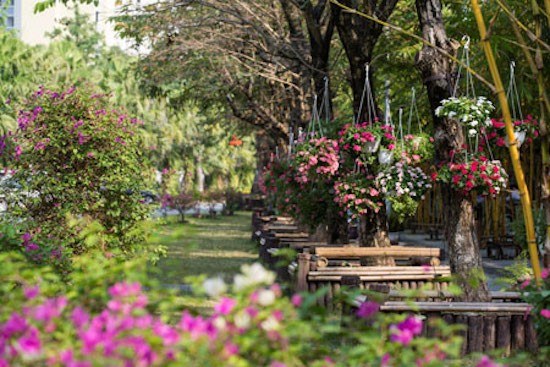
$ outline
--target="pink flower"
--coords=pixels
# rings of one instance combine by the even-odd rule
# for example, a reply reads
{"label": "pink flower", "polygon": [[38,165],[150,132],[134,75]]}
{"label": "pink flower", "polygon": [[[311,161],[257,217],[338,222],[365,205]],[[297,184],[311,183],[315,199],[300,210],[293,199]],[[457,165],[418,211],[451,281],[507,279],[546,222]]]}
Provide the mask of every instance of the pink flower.
{"label": "pink flower", "polygon": [[93,158],[94,157],[94,153],[92,152],[88,152],[87,155],[88,158]]}
{"label": "pink flower", "polygon": [[542,279],[546,279],[548,277],[549,273],[549,269],[547,268],[545,269],[543,269],[541,273],[541,277]]}
{"label": "pink flower", "polygon": [[500,367],[500,365],[492,361],[489,357],[484,355],[481,359],[476,366],[477,367]]}
{"label": "pink flower", "polygon": [[545,318],[550,319],[550,310],[548,309],[543,309],[542,311],[541,309],[540,315]]}
{"label": "pink flower", "polygon": [[523,281],[519,287],[521,288],[519,289],[523,289],[527,287],[530,283],[530,279],[527,279]]}
{"label": "pink flower", "polygon": [[356,315],[362,318],[368,318],[373,315],[377,313],[379,309],[379,304],[371,301],[367,301],[362,303],[356,313]]}
{"label": "pink flower", "polygon": [[291,298],[291,303],[296,307],[300,307],[301,304],[303,299],[302,300],[302,296],[298,294],[294,294]]}
{"label": "pink flower", "polygon": [[421,334],[422,330],[422,320],[415,316],[410,316],[400,323],[391,327],[392,333],[390,340],[401,344],[406,346],[412,341],[413,337]]}
{"label": "pink flower", "polygon": [[361,146],[358,145],[354,145],[353,148],[354,151],[360,152],[361,150]]}
{"label": "pink flower", "polygon": [[29,300],[33,299],[34,298],[40,293],[40,288],[37,286],[33,286],[35,287],[25,288],[23,290],[24,296]]}
{"label": "pink flower", "polygon": [[77,307],[72,311],[70,319],[77,328],[81,328],[83,326],[88,323],[89,317],[88,313],[82,308],[81,307]]}
{"label": "pink flower", "polygon": [[11,317],[2,325],[0,324],[1,334],[8,338],[12,335],[16,333],[20,333],[24,331],[28,327],[28,323],[23,317],[16,313],[13,313]]}
{"label": "pink flower", "polygon": [[222,315],[226,315],[230,313],[235,306],[237,302],[234,299],[226,297],[222,297],[219,302],[214,308],[214,310],[218,313]]}
{"label": "pink flower", "polygon": [[37,328],[31,327],[29,331],[18,340],[18,344],[22,352],[28,355],[32,355],[40,353],[41,349],[41,343],[38,332]]}
{"label": "pink flower", "polygon": [[239,353],[239,348],[236,344],[229,342],[227,342],[224,347],[224,349],[223,353],[226,358],[235,355]]}
{"label": "pink flower", "polygon": [[388,367],[390,366],[389,362],[390,360],[390,356],[387,352],[381,359],[381,367]]}

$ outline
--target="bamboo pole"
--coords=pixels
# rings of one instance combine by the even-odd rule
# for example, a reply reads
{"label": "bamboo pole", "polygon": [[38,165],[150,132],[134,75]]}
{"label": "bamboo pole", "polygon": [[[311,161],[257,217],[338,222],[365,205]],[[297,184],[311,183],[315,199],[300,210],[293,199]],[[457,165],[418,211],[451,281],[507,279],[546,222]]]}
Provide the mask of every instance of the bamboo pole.
{"label": "bamboo pole", "polygon": [[481,10],[477,0],[471,0],[473,10],[479,30],[481,40],[488,64],[503,113],[506,131],[509,142],[509,150],[515,175],[519,190],[525,223],[527,237],[527,241],[532,265],[537,286],[541,285],[541,272],[534,227],[534,223],[529,192],[525,182],[525,177],[521,165],[517,143],[514,134],[510,111],[498,69],[487,34],[486,29]]}

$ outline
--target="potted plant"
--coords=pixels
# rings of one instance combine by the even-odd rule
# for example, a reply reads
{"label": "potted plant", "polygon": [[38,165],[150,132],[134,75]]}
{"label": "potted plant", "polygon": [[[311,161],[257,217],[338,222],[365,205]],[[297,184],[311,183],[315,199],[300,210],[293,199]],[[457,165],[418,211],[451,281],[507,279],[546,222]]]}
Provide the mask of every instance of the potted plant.
{"label": "potted plant", "polygon": [[437,107],[435,114],[440,117],[445,117],[459,121],[466,127],[468,136],[473,137],[479,135],[483,128],[491,126],[491,121],[489,117],[494,108],[493,104],[485,97],[481,96],[476,98],[462,97],[452,97],[441,102],[441,106]]}
{"label": "potted plant", "polygon": [[397,162],[378,174],[376,181],[377,185],[382,193],[385,194],[388,199],[392,204],[392,211],[396,213],[399,222],[403,222],[405,218],[414,214],[418,206],[418,202],[423,199],[425,194],[432,186],[429,178],[420,167],[410,165],[407,161],[402,160]]}
{"label": "potted plant", "polygon": [[489,160],[485,155],[471,155],[466,162],[452,162],[441,165],[439,171],[433,175],[433,179],[443,182],[450,183],[453,188],[466,194],[472,191],[476,191],[479,195],[486,196],[497,196],[502,190],[506,188],[508,180],[508,175],[499,160]]}

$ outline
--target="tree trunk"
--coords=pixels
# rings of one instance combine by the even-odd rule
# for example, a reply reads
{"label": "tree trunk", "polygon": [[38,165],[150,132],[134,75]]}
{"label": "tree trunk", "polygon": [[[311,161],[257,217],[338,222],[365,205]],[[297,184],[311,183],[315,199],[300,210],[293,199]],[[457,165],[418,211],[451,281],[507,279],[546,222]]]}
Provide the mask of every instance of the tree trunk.
{"label": "tree trunk", "polygon": [[[385,208],[383,207],[378,213],[370,212],[366,215],[360,217],[359,221],[358,236],[359,234],[358,242],[361,247],[390,247],[391,245]],[[369,259],[365,261],[361,261],[362,265],[381,265],[394,266],[395,262],[393,258],[376,258],[374,259]]]}
{"label": "tree trunk", "polygon": [[[475,220],[473,207],[469,198],[447,186],[441,191],[449,193],[444,199],[444,206],[449,214],[445,223],[445,233],[448,244],[451,270],[464,293],[460,299],[468,301],[489,301],[488,287],[483,277],[482,263],[479,251],[479,244],[475,229]],[[442,100],[451,97],[454,79],[452,75],[454,68],[452,61],[435,49],[425,45],[417,56],[416,66],[420,70],[426,86],[434,123],[434,138],[436,163],[449,161],[451,151],[459,151],[465,142],[463,131],[458,121],[438,118],[435,114],[435,110],[440,104]],[[440,0],[416,0],[416,4],[419,21],[424,39],[450,53],[455,53],[458,44],[447,38],[443,23]]]}
{"label": "tree trunk", "polygon": [[[367,121],[369,116],[365,100],[360,108],[366,76],[365,65],[371,62],[374,49],[382,31],[382,25],[341,9],[338,5],[332,3],[332,10],[337,30],[347,56],[350,67],[350,83],[353,95],[353,105],[356,119],[360,122]],[[390,246],[388,226],[384,209],[377,213],[373,213],[360,219],[360,224],[358,229],[360,246],[374,246],[383,247]],[[384,0],[376,3],[366,0],[360,1],[342,0],[341,3],[347,6],[355,8],[364,13],[375,16],[381,20],[386,21],[394,10],[397,0]],[[371,82],[370,88],[374,96],[374,89]],[[376,112],[377,107],[373,106]]]}

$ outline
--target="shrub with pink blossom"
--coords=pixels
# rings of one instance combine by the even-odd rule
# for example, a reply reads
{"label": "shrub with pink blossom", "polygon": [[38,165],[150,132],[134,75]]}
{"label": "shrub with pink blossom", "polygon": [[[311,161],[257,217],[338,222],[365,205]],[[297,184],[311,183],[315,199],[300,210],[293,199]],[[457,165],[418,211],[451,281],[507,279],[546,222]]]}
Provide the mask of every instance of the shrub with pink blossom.
{"label": "shrub with pink blossom", "polygon": [[[27,233],[32,236],[32,241],[21,241],[21,251],[42,251],[42,246],[51,247],[55,244],[55,250],[68,256],[77,255],[88,251],[91,246],[103,247],[104,251],[116,248],[127,254],[132,253],[144,238],[138,224],[146,216],[147,208],[140,203],[144,180],[143,174],[145,161],[140,146],[140,134],[141,122],[116,109],[109,101],[109,96],[86,84],[61,91],[51,90],[41,87],[19,106],[17,129],[6,136],[0,153],[9,163],[12,174],[7,181],[20,186],[20,190],[12,190],[6,198],[9,215],[3,217],[21,228],[21,234]],[[102,237],[101,241],[84,243],[78,236],[78,226],[70,225],[69,216],[97,223],[96,233]],[[56,257],[62,257],[56,252],[51,252]]]}
{"label": "shrub with pink blossom", "polygon": [[[336,320],[314,306],[316,295],[295,295],[290,299],[284,296],[279,285],[273,283],[274,275],[258,264],[245,265],[230,285],[219,279],[203,281],[203,290],[214,302],[213,311],[207,316],[176,309],[167,294],[144,288],[124,266],[128,279],[120,278],[120,268],[113,259],[98,262],[118,275],[100,270],[97,264],[88,264],[95,272],[87,274],[74,273],[71,288],[52,287],[56,284],[25,271],[20,257],[0,253],[0,260],[9,262],[9,267],[0,269],[0,293],[7,306],[0,315],[0,366],[37,366],[252,366],[376,366],[461,366],[463,362],[458,359],[460,337],[453,335],[453,328],[442,327],[438,340],[420,336],[425,321],[414,315],[397,315],[380,313],[378,305],[372,301],[366,301],[355,315],[343,315],[347,325],[354,324],[353,328],[344,327]],[[15,266],[21,275],[14,276]]]}

